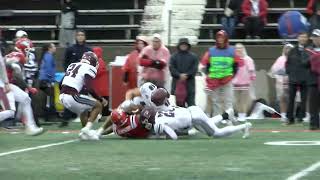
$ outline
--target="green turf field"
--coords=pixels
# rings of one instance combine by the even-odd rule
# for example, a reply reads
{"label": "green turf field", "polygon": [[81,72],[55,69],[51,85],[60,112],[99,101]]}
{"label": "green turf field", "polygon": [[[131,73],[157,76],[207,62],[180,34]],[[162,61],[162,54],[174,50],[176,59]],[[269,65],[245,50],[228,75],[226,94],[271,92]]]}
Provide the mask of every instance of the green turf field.
{"label": "green turf field", "polygon": [[[183,138],[177,141],[165,140],[131,140],[121,139],[114,136],[109,136],[98,142],[84,142],[76,141],[65,144],[6,155],[1,154],[21,149],[78,139],[75,130],[68,134],[64,134],[54,126],[45,126],[49,131],[39,137],[28,137],[22,134],[11,134],[0,130],[0,180],[105,180],[203,180],[281,180],[286,179],[320,160],[320,156],[311,156],[320,154],[320,146],[277,146],[263,145],[268,141],[283,141],[287,140],[294,141],[315,141],[320,139],[320,132],[304,132],[308,127],[301,124],[287,127],[274,120],[266,120],[264,121],[253,122],[254,127],[250,139],[241,139],[241,134],[221,139],[212,139],[202,135]],[[314,180],[320,180],[320,168],[311,172],[301,179]],[[79,129],[79,124],[74,123],[64,131]]]}

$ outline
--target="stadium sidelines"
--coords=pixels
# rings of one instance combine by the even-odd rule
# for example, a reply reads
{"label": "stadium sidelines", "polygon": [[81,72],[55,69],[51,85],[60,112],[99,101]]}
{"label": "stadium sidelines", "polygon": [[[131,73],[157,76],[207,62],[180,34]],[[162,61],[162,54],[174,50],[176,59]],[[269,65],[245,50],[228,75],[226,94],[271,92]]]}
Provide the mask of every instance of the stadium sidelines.
{"label": "stadium sidelines", "polygon": [[24,152],[40,149],[48,148],[50,147],[62,145],[71,143],[79,141],[79,139],[72,139],[74,140],[70,140],[57,143],[53,143],[44,145],[37,146],[29,148],[21,149],[7,152],[1,153],[0,152],[0,157],[1,157],[13,154]]}
{"label": "stadium sidelines", "polygon": [[310,173],[314,171],[320,167],[320,161],[319,161],[315,163],[308,167],[309,168],[304,169],[301,171],[287,178],[287,180],[297,180],[308,175]]}

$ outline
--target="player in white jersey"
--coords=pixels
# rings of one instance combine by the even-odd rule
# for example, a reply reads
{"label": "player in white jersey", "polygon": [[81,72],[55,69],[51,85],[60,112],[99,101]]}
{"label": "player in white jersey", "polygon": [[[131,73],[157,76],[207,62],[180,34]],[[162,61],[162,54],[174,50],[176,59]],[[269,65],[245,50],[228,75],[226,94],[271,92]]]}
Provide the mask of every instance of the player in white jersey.
{"label": "player in white jersey", "polygon": [[[106,100],[100,97],[95,93],[91,84],[92,80],[96,77],[97,71],[99,65],[97,56],[92,52],[85,52],[82,57],[81,61],[78,63],[73,63],[68,66],[65,76],[62,82],[62,86],[61,93],[59,97],[64,107],[77,114],[80,115],[81,122],[83,127],[81,130],[80,137],[87,136],[82,139],[98,139],[91,129],[93,124],[97,117],[102,111],[102,104],[106,104]],[[87,95],[90,94],[91,96]]]}
{"label": "player in white jersey", "polygon": [[[183,108],[175,107],[168,111],[161,111],[157,112],[154,116],[150,116],[151,118],[155,118],[154,123],[154,132],[158,135],[166,134],[173,139],[178,139],[176,132],[181,132],[190,128],[194,127],[209,136],[218,137],[222,137],[227,136],[239,131],[244,131],[243,139],[249,135],[249,130],[251,126],[251,123],[247,123],[235,126],[228,126],[220,129],[215,125],[223,120],[232,119],[234,118],[233,111],[232,109],[227,110],[226,112],[221,115],[216,116],[212,118],[207,117],[207,116],[200,107],[196,106],[192,106],[188,108]],[[152,93],[151,99],[163,99],[164,89],[160,88]],[[159,96],[158,98],[152,97],[156,95]],[[142,111],[149,111],[146,109]]]}
{"label": "player in white jersey", "polygon": [[23,91],[18,87],[15,85],[9,83],[9,80],[6,72],[7,72],[5,65],[4,60],[0,52],[0,96],[3,103],[3,108],[4,110],[0,112],[0,122],[6,119],[10,118],[14,118],[16,109],[15,103],[18,102],[19,107],[19,111],[17,115],[23,119],[26,127],[26,134],[31,135],[38,135],[44,132],[43,128],[39,127],[35,124],[33,113],[31,106],[31,100],[27,93]]}
{"label": "player in white jersey", "polygon": [[160,88],[165,90],[165,94],[161,94],[163,98],[159,99],[160,96],[154,95],[153,97],[157,97],[153,99],[152,100],[152,96],[153,92],[157,89],[159,89],[154,84],[150,82],[146,82],[138,89],[129,90],[126,94],[126,99],[120,106],[125,112],[129,113],[138,109],[141,110],[144,108],[152,108],[156,111],[166,111],[172,109],[172,107],[169,102],[168,97],[169,99],[170,95],[164,88]]}

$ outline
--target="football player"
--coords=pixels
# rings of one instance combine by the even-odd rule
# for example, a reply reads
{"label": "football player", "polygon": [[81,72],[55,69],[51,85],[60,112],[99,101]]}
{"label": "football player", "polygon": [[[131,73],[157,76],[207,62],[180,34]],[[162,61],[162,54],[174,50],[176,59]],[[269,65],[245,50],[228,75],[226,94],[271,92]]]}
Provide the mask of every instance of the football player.
{"label": "football player", "polygon": [[146,121],[144,121],[143,115],[137,114],[130,115],[126,113],[120,109],[116,109],[118,110],[113,110],[111,115],[111,119],[113,123],[113,132],[119,136],[123,137],[132,138],[146,138],[149,136],[150,132],[152,129],[152,122]]}
{"label": "football player", "polygon": [[[92,126],[98,115],[102,112],[102,108],[107,102],[106,100],[100,97],[95,93],[91,84],[93,79],[96,77],[98,66],[99,68],[98,58],[93,52],[89,51],[84,53],[82,57],[80,62],[70,64],[66,71],[65,77],[63,78],[61,92],[59,98],[62,103],[64,107],[77,114],[80,115],[81,122],[83,127],[79,135],[81,139],[97,140],[99,139],[95,131],[92,130]],[[91,96],[87,95],[90,94]]]}
{"label": "football player", "polygon": [[[1,54],[0,57],[0,71],[1,75],[0,84],[0,88],[2,88],[2,99],[4,106],[4,111],[0,112],[0,121],[10,118],[14,118],[16,109],[15,102],[17,102],[19,106],[18,116],[20,116],[25,124],[26,128],[26,134],[31,135],[38,135],[44,132],[43,128],[37,126],[34,120],[33,112],[31,106],[31,100],[28,94],[13,83],[17,83],[19,80],[23,82],[22,73],[22,66],[24,62],[25,58],[23,54],[16,52],[12,52],[5,57],[7,67]],[[36,93],[36,89],[32,88],[29,88],[29,91]],[[8,77],[7,72],[9,75]]]}
{"label": "football player", "polygon": [[168,92],[158,91],[159,94],[156,94],[152,96],[153,92],[157,89],[157,86],[150,82],[145,82],[138,90],[138,88],[130,90],[126,93],[126,99],[120,106],[125,112],[129,113],[137,111],[137,110],[141,110],[146,107],[152,108],[156,111],[165,110],[163,111],[170,110],[172,107],[169,102],[168,97],[169,99],[170,95]]}
{"label": "football player", "polygon": [[[182,131],[194,127],[200,131],[210,136],[215,137],[222,137],[227,136],[239,131],[244,131],[243,138],[247,138],[249,135],[249,130],[252,125],[248,122],[240,125],[234,126],[229,126],[219,129],[216,124],[225,119],[233,119],[233,111],[231,108],[221,115],[216,116],[212,118],[207,117],[207,115],[203,112],[201,108],[197,106],[192,106],[187,108],[182,108],[176,107],[169,111],[160,111],[153,115],[149,121],[153,121],[152,119],[153,117],[155,123],[153,127],[154,131],[158,136],[162,135],[166,135],[175,140],[178,138],[176,131]],[[161,87],[155,91],[164,91]],[[145,114],[147,112],[141,111]],[[152,93],[156,95],[156,92]],[[152,115],[152,112],[148,113]]]}

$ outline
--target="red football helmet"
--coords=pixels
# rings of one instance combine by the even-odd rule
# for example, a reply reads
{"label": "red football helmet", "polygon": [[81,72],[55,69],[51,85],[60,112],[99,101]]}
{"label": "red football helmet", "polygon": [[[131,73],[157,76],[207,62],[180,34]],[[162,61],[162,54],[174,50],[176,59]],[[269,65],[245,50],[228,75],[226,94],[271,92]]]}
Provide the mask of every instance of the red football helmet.
{"label": "red football helmet", "polygon": [[15,45],[15,49],[20,52],[25,53],[31,51],[33,51],[34,50],[32,41],[30,39],[26,38],[20,38],[20,39],[16,41]]}
{"label": "red football helmet", "polygon": [[81,60],[82,63],[86,63],[91,65],[97,68],[96,69],[100,68],[99,67],[98,59],[97,55],[93,52],[91,51],[87,51],[89,52],[85,52],[82,57]]}
{"label": "red football helmet", "polygon": [[114,110],[111,113],[111,119],[114,124],[118,126],[122,126],[126,123],[127,119],[127,114],[125,112],[121,111],[118,109]]}

